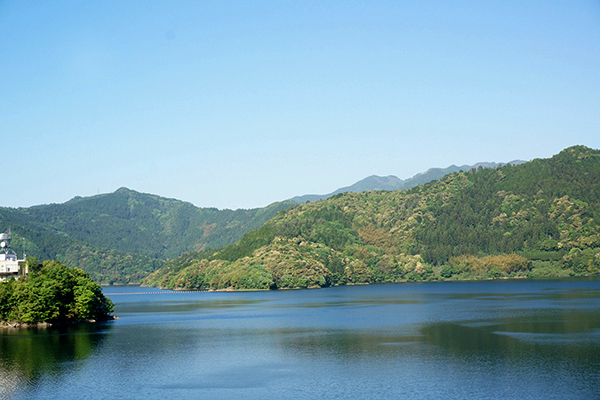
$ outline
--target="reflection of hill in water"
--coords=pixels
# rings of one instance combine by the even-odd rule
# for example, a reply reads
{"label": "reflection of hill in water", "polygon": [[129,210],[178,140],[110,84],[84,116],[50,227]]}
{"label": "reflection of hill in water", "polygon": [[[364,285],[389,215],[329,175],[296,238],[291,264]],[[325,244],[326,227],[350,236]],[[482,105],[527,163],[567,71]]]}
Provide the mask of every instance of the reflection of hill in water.
{"label": "reflection of hill in water", "polygon": [[423,342],[442,347],[455,356],[462,357],[478,356],[541,362],[561,360],[566,361],[573,366],[600,366],[600,344],[599,340],[600,322],[594,315],[569,311],[569,313],[557,313],[508,318],[503,320],[475,321],[456,323],[442,323],[425,326],[421,330]]}
{"label": "reflection of hill in water", "polygon": [[14,396],[16,390],[25,388],[33,389],[43,376],[50,375],[54,378],[58,378],[69,373],[78,367],[78,361],[84,361],[103,342],[110,328],[108,324],[96,323],[45,329],[41,328],[19,329],[0,329],[0,398],[10,398]]}

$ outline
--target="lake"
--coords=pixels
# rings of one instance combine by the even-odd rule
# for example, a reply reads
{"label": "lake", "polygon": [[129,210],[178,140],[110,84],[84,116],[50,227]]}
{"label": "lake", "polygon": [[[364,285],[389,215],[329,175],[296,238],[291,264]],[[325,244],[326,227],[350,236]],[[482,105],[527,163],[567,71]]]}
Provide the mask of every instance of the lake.
{"label": "lake", "polygon": [[577,278],[551,280],[518,280],[400,284],[337,287],[324,289],[257,292],[181,293],[150,288],[108,287],[103,290],[115,303],[117,321],[59,329],[0,330],[0,399],[79,399],[83,397],[110,399],[320,399],[600,399],[600,278]]}

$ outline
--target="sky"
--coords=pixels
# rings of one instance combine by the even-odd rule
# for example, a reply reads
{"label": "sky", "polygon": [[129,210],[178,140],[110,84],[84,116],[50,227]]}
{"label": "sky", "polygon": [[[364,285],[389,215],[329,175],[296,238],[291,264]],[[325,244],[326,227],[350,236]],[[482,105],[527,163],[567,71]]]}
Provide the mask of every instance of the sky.
{"label": "sky", "polygon": [[32,2],[0,0],[0,150],[4,156],[4,180],[0,194],[0,207],[19,207],[64,202],[74,197],[113,192],[121,187],[191,202],[197,206],[235,209],[260,207],[299,195],[328,193],[371,175],[393,175],[405,179],[433,167],[549,157],[576,143],[600,149],[600,0],[542,1],[226,1],[70,1]]}

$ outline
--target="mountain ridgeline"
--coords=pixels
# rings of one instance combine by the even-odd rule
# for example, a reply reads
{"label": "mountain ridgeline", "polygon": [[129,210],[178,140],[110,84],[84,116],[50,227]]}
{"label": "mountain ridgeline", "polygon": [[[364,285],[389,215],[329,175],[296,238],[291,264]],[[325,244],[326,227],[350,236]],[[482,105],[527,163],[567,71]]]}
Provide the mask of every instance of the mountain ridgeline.
{"label": "mountain ridgeline", "polygon": [[440,179],[402,191],[374,191],[337,194],[326,200],[303,204],[279,212],[263,226],[245,234],[239,242],[220,249],[188,253],[167,263],[144,280],[144,284],[166,288],[221,289],[263,289],[321,287],[334,285],[429,280],[559,276],[600,273],[600,152],[583,146],[576,146],[564,150],[550,159],[538,159],[525,163],[451,173]]}
{"label": "mountain ridgeline", "polygon": [[[381,176],[373,175],[363,179],[349,186],[340,188],[331,193],[323,195],[318,195],[312,194],[293,197],[292,200],[298,203],[303,203],[307,201],[316,201],[329,198],[337,194],[348,192],[358,192],[380,190],[392,191],[409,189],[428,182],[439,179],[446,175],[454,172],[465,171],[482,168],[495,168],[506,164],[503,163],[484,162],[473,165],[464,165],[460,166],[452,165],[446,168],[431,168],[425,172],[417,174],[411,178],[403,180],[393,175],[383,177]],[[514,160],[507,164],[516,165],[525,162],[520,160]]]}
{"label": "mountain ridgeline", "polygon": [[[81,268],[97,281],[103,284],[116,284],[139,283],[143,278],[163,265],[165,259],[173,259],[184,253],[224,247],[238,241],[245,233],[258,228],[278,212],[294,205],[297,201],[291,200],[274,203],[264,208],[229,210],[219,210],[215,208],[198,208],[190,203],[137,192],[126,188],[122,188],[112,193],[88,197],[77,197],[65,203],[35,206],[28,208],[0,208],[0,226],[12,230],[14,247],[17,251],[43,259],[55,259],[71,267]],[[479,166],[497,166],[493,163],[482,163],[474,166],[450,167],[443,169],[434,168],[405,181],[392,177],[369,177],[347,188],[343,188],[336,191],[395,190],[439,178],[446,173]]]}
{"label": "mountain ridgeline", "polygon": [[232,210],[220,210],[213,208],[198,208],[190,203],[137,192],[122,187],[113,193],[83,198],[75,198],[63,204],[54,204],[23,208],[0,208],[0,225],[11,229],[16,250],[44,259],[56,259],[71,267],[79,267],[99,282],[105,284],[139,283],[141,279],[161,266],[165,259],[174,258],[186,252],[208,248],[219,248],[239,240],[244,233],[260,227],[279,210],[287,208],[294,204],[290,201],[275,203],[264,208]]}

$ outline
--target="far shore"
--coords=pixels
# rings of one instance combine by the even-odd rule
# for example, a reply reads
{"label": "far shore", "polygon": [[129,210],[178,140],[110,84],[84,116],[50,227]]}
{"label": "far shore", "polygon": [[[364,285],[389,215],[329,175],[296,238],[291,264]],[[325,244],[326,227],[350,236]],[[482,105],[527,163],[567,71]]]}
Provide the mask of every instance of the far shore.
{"label": "far shore", "polygon": [[126,285],[129,286],[134,286],[152,288],[163,290],[170,290],[176,292],[260,292],[286,290],[301,290],[324,289],[334,287],[353,286],[376,285],[406,283],[410,284],[433,283],[458,282],[471,282],[494,281],[521,280],[537,280],[581,278],[597,276],[592,274],[582,274],[584,275],[566,276],[532,277],[522,276],[489,278],[469,279],[454,279],[450,278],[446,279],[430,280],[412,281],[402,280],[394,282],[352,283],[347,283],[343,285],[319,286],[312,286],[304,288],[298,287],[290,287],[271,289],[236,289],[232,287],[215,289],[201,288],[203,289],[187,288],[176,288],[172,289],[163,287],[156,287],[145,285]]}

